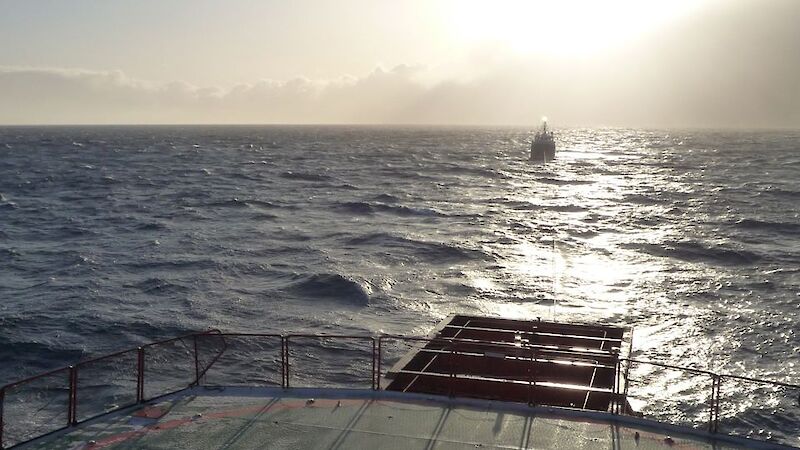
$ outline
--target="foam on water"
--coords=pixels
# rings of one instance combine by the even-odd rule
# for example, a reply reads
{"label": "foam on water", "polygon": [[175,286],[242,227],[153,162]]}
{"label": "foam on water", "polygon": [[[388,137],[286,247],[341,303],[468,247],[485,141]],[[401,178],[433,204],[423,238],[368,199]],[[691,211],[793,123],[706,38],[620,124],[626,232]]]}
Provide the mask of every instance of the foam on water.
{"label": "foam on water", "polygon": [[[331,127],[0,127],[0,383],[89,356],[192,330],[217,327],[230,331],[314,331],[424,333],[449,313],[475,313],[604,322],[635,327],[636,356],[718,371],[798,382],[800,365],[789,360],[800,352],[800,271],[800,214],[794,204],[800,196],[799,133],[700,132],[593,129],[560,130],[559,159],[545,166],[527,162],[528,130],[511,129]],[[749,409],[746,395],[728,411],[746,411],[742,421],[759,423],[768,413]],[[793,418],[780,412],[770,415],[779,428]],[[649,382],[669,386],[667,375],[654,374]]]}

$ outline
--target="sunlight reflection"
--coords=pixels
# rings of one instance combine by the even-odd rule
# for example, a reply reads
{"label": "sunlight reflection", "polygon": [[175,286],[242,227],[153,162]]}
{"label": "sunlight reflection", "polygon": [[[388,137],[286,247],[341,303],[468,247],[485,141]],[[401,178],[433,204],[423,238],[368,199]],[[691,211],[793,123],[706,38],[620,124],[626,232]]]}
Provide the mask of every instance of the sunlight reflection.
{"label": "sunlight reflection", "polygon": [[506,0],[494,2],[468,1],[453,2],[446,13],[455,35],[464,42],[481,42],[486,41],[500,43],[520,53],[543,52],[552,52],[560,55],[589,53],[624,43],[655,27],[695,10],[698,2],[686,0],[674,0],[670,2],[644,2],[632,0],[618,0],[610,2],[599,2],[588,0],[575,0],[556,2],[521,0]]}

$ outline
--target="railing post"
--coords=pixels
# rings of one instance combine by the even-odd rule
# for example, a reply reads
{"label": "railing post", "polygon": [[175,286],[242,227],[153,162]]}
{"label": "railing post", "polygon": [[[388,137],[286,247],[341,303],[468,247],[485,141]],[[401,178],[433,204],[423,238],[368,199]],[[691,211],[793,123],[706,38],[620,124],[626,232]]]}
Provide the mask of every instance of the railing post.
{"label": "railing post", "polygon": [[533,405],[533,401],[534,393],[533,395],[534,372],[534,366],[536,358],[535,355],[535,348],[530,347],[530,353],[529,355],[530,363],[527,370],[528,374],[528,380],[529,384],[528,391],[528,405],[531,406]]}
{"label": "railing post", "polygon": [[614,369],[614,380],[612,394],[611,412],[614,416],[619,414],[619,387],[620,363],[619,359],[616,359]]}
{"label": "railing post", "polygon": [[377,343],[374,336],[371,337],[372,345],[372,371],[371,375],[372,385],[372,391],[376,390],[376,365],[377,347]]}
{"label": "railing post", "polygon": [[290,377],[289,366],[289,336],[285,336],[281,336],[283,347],[282,365],[283,373],[283,386],[287,390],[290,386],[289,375]]}
{"label": "railing post", "polygon": [[533,353],[534,361],[532,369],[533,373],[533,405],[535,406],[537,403],[536,391],[537,387],[538,368],[537,363],[538,365],[538,348],[534,347]]}
{"label": "railing post", "polygon": [[380,378],[382,373],[382,344],[383,336],[379,336],[378,341],[377,347],[376,374],[376,380],[377,390],[381,390]]}
{"label": "railing post", "polygon": [[282,389],[285,389],[285,350],[284,337],[282,334],[280,337],[280,368],[281,376],[280,380]]}
{"label": "railing post", "polygon": [[77,366],[69,366],[69,384],[68,407],[68,415],[67,413],[68,426],[74,426],[77,422],[76,414],[77,404],[77,375],[78,371]]}
{"label": "railing post", "polygon": [[144,361],[145,363],[144,354],[144,347],[137,347],[137,403],[141,403],[144,402]]}
{"label": "railing post", "polygon": [[722,376],[717,374],[717,388],[715,405],[715,409],[714,428],[712,432],[717,433],[719,428],[719,424],[721,393],[721,388]]}
{"label": "railing post", "polygon": [[200,381],[200,374],[198,354],[198,349],[197,334],[194,334],[193,337],[194,356],[195,374],[195,380],[193,384],[194,386],[198,386]]}
{"label": "railing post", "polygon": [[715,432],[714,427],[715,420],[716,402],[717,386],[718,380],[718,376],[712,373],[712,382],[710,402],[709,409],[709,422],[708,426],[709,432]]}
{"label": "railing post", "polygon": [[453,367],[454,349],[452,341],[448,360],[449,375],[448,392],[448,397],[453,397],[453,387],[455,383],[455,377]]}
{"label": "railing post", "polygon": [[627,362],[624,375],[623,374],[624,382],[623,393],[622,398],[622,402],[623,414],[626,414],[628,405],[627,399],[629,387],[629,378],[630,370],[632,362],[629,358],[625,361]]}
{"label": "railing post", "polygon": [[5,449],[3,442],[4,420],[4,412],[5,392],[5,388],[0,389],[0,449]]}
{"label": "railing post", "polygon": [[73,372],[73,391],[72,418],[73,420],[72,425],[76,425],[78,421],[77,415],[78,393],[79,365],[75,365]]}

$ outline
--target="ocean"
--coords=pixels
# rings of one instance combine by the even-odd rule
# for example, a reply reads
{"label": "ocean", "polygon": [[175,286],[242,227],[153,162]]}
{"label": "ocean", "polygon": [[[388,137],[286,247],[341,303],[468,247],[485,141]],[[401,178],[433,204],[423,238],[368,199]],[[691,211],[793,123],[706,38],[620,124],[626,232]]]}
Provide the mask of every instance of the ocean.
{"label": "ocean", "polygon": [[[448,315],[457,313],[633,326],[634,357],[718,372],[798,383],[800,374],[800,131],[765,132],[557,128],[558,160],[544,165],[528,162],[529,129],[348,126],[106,126],[102,127],[0,127],[0,384],[96,355],[210,327],[232,332],[307,332],[423,335]],[[800,406],[797,392],[724,384],[723,421],[755,435],[800,444]],[[701,402],[708,388],[667,371],[640,368],[638,390],[651,400],[644,412],[680,419],[708,414]]]}

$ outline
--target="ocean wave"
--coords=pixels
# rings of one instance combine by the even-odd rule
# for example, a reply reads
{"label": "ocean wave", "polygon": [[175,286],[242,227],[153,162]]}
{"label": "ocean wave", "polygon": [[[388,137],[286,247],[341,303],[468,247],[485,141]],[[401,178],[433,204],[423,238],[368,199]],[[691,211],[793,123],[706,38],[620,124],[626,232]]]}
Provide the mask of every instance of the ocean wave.
{"label": "ocean wave", "polygon": [[8,260],[16,258],[22,255],[16,250],[12,248],[0,248],[0,259],[4,259]]}
{"label": "ocean wave", "polygon": [[567,179],[560,179],[548,177],[543,177],[541,178],[536,178],[535,181],[540,183],[554,185],[583,185],[592,184],[596,181],[585,180]]}
{"label": "ocean wave", "polygon": [[370,203],[364,202],[343,202],[336,205],[337,209],[348,213],[365,215],[374,213],[375,210]]}
{"label": "ocean wave", "polygon": [[522,211],[539,209],[540,206],[533,203],[527,201],[523,201],[509,200],[502,198],[496,198],[488,201],[488,203],[499,205],[514,210],[518,210]]}
{"label": "ocean wave", "polygon": [[211,259],[177,259],[165,260],[136,260],[124,263],[122,265],[129,268],[138,269],[181,270],[197,270],[218,269],[220,264]]}
{"label": "ocean wave", "polygon": [[496,179],[500,178],[505,179],[510,178],[508,175],[494,170],[490,168],[482,167],[472,167],[457,165],[449,165],[443,169],[448,173],[456,173],[461,174],[474,175],[487,178]]}
{"label": "ocean wave", "polygon": [[275,258],[279,256],[302,255],[319,255],[320,251],[312,247],[306,246],[279,246],[273,245],[268,247],[247,249],[246,254],[250,256]]}
{"label": "ocean wave", "polygon": [[192,204],[186,206],[203,206],[218,207],[241,208],[254,207],[272,209],[282,208],[283,207],[268,201],[253,199],[242,199],[235,197],[227,200],[214,201],[200,204]]}
{"label": "ocean wave", "polygon": [[250,216],[253,220],[272,221],[278,219],[278,215],[271,214],[264,212],[256,212]]}
{"label": "ocean wave", "polygon": [[261,181],[262,177],[258,174],[252,174],[240,172],[234,172],[225,174],[226,177],[230,179],[235,179],[253,181]]}
{"label": "ocean wave", "polygon": [[586,212],[588,208],[577,205],[543,205],[539,208],[546,210],[560,212]]}
{"label": "ocean wave", "polygon": [[252,165],[263,165],[271,167],[274,167],[278,165],[273,162],[264,160],[257,160],[259,161],[253,160],[248,160],[245,164]]}
{"label": "ocean wave", "polygon": [[435,216],[440,217],[444,217],[448,215],[432,208],[410,207],[402,205],[388,205],[379,203],[375,205],[380,211],[387,212],[402,216],[426,216],[431,217]]}
{"label": "ocean wave", "polygon": [[392,167],[390,168],[382,167],[378,169],[382,176],[396,179],[399,181],[403,181],[407,183],[411,180],[427,181],[432,182],[441,182],[440,178],[416,171],[410,171],[404,168],[396,168]]}
{"label": "ocean wave", "polygon": [[740,219],[733,224],[738,228],[749,230],[762,230],[786,234],[800,234],[800,223],[766,221],[754,219]]}
{"label": "ocean wave", "polygon": [[373,200],[384,203],[396,203],[401,202],[399,198],[395,196],[390,194],[383,193],[377,195],[373,197]]}
{"label": "ocean wave", "polygon": [[136,224],[135,229],[141,231],[156,231],[167,230],[169,229],[165,224],[157,222],[149,222],[145,223]]}
{"label": "ocean wave", "polygon": [[97,232],[91,229],[85,227],[70,225],[65,225],[63,226],[59,226],[52,230],[56,236],[61,237],[70,237],[89,236],[93,236],[98,234]]}
{"label": "ocean wave", "polygon": [[762,259],[761,255],[747,250],[735,249],[720,245],[716,246],[705,245],[696,241],[688,240],[686,241],[668,241],[661,244],[643,243],[633,243],[620,245],[623,247],[641,251],[655,256],[668,257],[684,261],[713,263],[723,265],[747,265],[752,264]]}
{"label": "ocean wave", "polygon": [[[49,343],[40,341],[11,340],[0,335],[0,360],[11,362],[25,372],[13,373],[14,379],[22,379],[26,375],[42,372],[77,362],[85,356],[84,351],[80,348],[63,345],[53,345]],[[0,378],[1,385],[4,379]]]}
{"label": "ocean wave", "polygon": [[372,203],[358,201],[360,202],[343,202],[336,205],[336,209],[353,214],[366,215],[377,213],[379,212],[388,213],[400,216],[446,217],[448,215],[431,208],[412,207],[401,205],[394,205],[376,202]]}
{"label": "ocean wave", "polygon": [[348,303],[365,306],[369,304],[371,289],[367,284],[359,282],[339,274],[322,273],[307,275],[300,275],[296,276],[294,282],[286,289],[294,294],[306,297],[343,301]]}
{"label": "ocean wave", "polygon": [[599,231],[594,229],[584,228],[567,228],[566,231],[569,235],[580,238],[590,238],[599,235]]}
{"label": "ocean wave", "polygon": [[249,199],[244,202],[251,206],[261,208],[274,209],[283,208],[283,206],[274,203],[269,201],[253,199]]}
{"label": "ocean wave", "polygon": [[18,207],[16,203],[11,201],[2,193],[0,193],[0,209],[4,209],[8,210],[15,209]]}
{"label": "ocean wave", "polygon": [[500,204],[505,208],[522,211],[530,211],[539,210],[561,212],[586,212],[588,208],[577,205],[550,205],[540,204],[524,201],[501,201]]}
{"label": "ocean wave", "polygon": [[123,287],[137,289],[143,293],[155,295],[166,295],[180,293],[184,293],[190,291],[189,287],[160,278],[149,278],[137,283],[123,285]]}
{"label": "ocean wave", "polygon": [[360,190],[358,187],[348,183],[343,183],[345,184],[341,184],[332,186],[332,187],[337,189],[353,191]]}
{"label": "ocean wave", "polygon": [[624,201],[636,204],[643,205],[653,205],[658,204],[665,203],[665,201],[654,197],[642,194],[630,194],[623,198]]}
{"label": "ocean wave", "polygon": [[800,198],[800,191],[783,189],[779,188],[773,188],[771,189],[766,189],[758,192],[757,196],[762,196],[766,195],[778,197],[792,199],[796,199]]}
{"label": "ocean wave", "polygon": [[484,251],[466,248],[446,243],[425,241],[402,237],[382,232],[348,238],[344,241],[346,245],[357,246],[375,246],[390,250],[402,250],[417,258],[442,263],[473,260],[489,261],[495,259]]}
{"label": "ocean wave", "polygon": [[[33,260],[46,265],[53,269],[75,268],[75,266],[88,265],[92,265],[97,263],[91,257],[74,250],[42,249],[30,249],[24,253]],[[16,250],[11,251],[16,252]]]}
{"label": "ocean wave", "polygon": [[315,182],[329,181],[333,179],[332,177],[325,175],[313,173],[295,172],[291,171],[287,171],[280,174],[280,177],[286,179],[304,181],[317,181]]}
{"label": "ocean wave", "polygon": [[[249,206],[247,202],[238,198],[230,198],[232,199],[210,202],[202,206],[221,207],[238,207],[245,208]],[[196,206],[201,206],[199,205],[193,205]]]}

